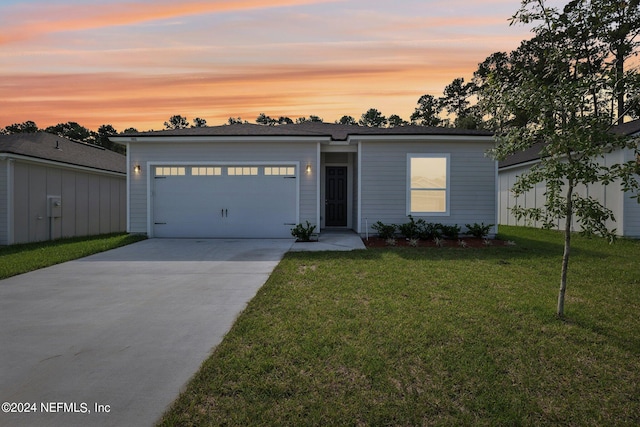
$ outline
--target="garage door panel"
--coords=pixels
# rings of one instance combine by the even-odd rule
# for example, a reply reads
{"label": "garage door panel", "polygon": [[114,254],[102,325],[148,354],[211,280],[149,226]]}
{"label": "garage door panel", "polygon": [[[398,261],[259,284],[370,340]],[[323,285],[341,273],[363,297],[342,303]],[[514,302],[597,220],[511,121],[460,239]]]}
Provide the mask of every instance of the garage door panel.
{"label": "garage door panel", "polygon": [[236,175],[228,175],[225,167],[220,175],[207,176],[190,174],[188,167],[186,174],[181,176],[159,176],[154,178],[153,211],[153,228],[155,237],[189,237],[193,238],[240,237],[291,237],[290,230],[297,221],[297,178],[289,176],[264,175],[264,168],[259,168],[260,173],[253,176],[255,165],[250,169],[244,169],[240,166],[228,169]]}
{"label": "garage door panel", "polygon": [[251,179],[244,180],[249,177],[234,177],[237,181],[233,187],[239,190],[224,198],[229,206],[228,215],[225,209],[224,222],[227,226],[223,232],[225,238],[235,236],[242,237],[264,236],[273,237],[291,237],[290,231],[296,220],[296,180],[279,177],[250,177]]}
{"label": "garage door panel", "polygon": [[215,200],[213,196],[213,190],[216,186],[211,177],[180,177],[170,176],[155,179],[154,210],[154,236],[159,237],[200,237],[211,236],[215,234],[219,219],[214,217],[216,210]]}

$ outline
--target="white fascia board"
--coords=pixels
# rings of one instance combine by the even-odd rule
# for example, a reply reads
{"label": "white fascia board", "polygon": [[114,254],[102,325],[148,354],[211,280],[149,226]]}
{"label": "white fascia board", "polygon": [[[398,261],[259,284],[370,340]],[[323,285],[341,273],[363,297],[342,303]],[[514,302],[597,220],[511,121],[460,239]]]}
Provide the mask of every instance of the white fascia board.
{"label": "white fascia board", "polygon": [[44,159],[41,159],[17,154],[7,153],[2,153],[0,156],[1,159],[11,159],[18,160],[30,163],[39,164],[58,167],[68,169],[77,170],[99,174],[112,175],[112,176],[125,177],[127,173],[111,171],[84,166],[61,162]]}
{"label": "white fascia board", "polygon": [[348,143],[373,141],[392,142],[408,142],[413,141],[422,142],[420,141],[431,142],[481,142],[496,143],[493,136],[456,135],[353,135],[348,138]]}
{"label": "white fascia board", "polygon": [[123,136],[113,137],[109,137],[110,141],[121,144],[132,143],[198,143],[221,142],[306,142],[310,143],[327,142],[331,141],[331,137],[299,136],[277,136],[272,136],[147,136],[127,137]]}

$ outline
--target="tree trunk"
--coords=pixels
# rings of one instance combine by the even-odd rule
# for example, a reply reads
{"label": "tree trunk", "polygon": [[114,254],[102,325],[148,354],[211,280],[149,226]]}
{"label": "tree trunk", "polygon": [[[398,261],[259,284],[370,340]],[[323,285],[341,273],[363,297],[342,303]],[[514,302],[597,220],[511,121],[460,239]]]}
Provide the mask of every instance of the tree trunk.
{"label": "tree trunk", "polygon": [[625,59],[624,52],[622,47],[618,47],[616,54],[616,75],[617,79],[616,84],[617,110],[617,124],[621,126],[624,122],[625,108],[625,93],[626,89],[625,84],[624,69],[624,65]]}
{"label": "tree trunk", "polygon": [[567,195],[566,193],[567,200],[564,236],[564,250],[562,262],[561,280],[558,298],[557,311],[557,316],[560,318],[564,318],[564,308],[567,279],[568,266],[570,254],[571,232],[571,227],[573,212],[572,201],[573,183],[571,179],[568,184]]}

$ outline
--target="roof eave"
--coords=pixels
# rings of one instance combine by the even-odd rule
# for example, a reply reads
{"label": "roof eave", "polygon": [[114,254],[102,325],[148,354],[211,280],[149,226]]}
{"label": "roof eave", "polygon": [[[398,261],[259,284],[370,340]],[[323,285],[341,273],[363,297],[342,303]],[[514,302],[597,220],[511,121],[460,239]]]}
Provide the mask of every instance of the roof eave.
{"label": "roof eave", "polygon": [[471,141],[476,142],[484,142],[495,143],[494,135],[455,135],[433,134],[411,134],[407,135],[397,134],[379,134],[373,135],[363,134],[349,135],[347,141],[351,142],[382,141],[424,141],[459,142],[467,142]]}
{"label": "roof eave", "polygon": [[110,141],[121,144],[138,143],[156,143],[160,142],[165,143],[179,142],[183,143],[195,142],[193,143],[212,142],[222,142],[226,141],[241,142],[272,142],[276,140],[279,142],[326,142],[332,141],[330,136],[311,136],[307,135],[301,136],[297,136],[285,135],[281,136],[277,135],[262,135],[258,136],[236,135],[219,135],[197,136],[183,136],[168,135],[164,136],[125,136],[109,137]]}
{"label": "roof eave", "polygon": [[0,152],[0,159],[5,160],[12,159],[17,160],[21,160],[30,162],[69,168],[91,172],[96,172],[108,174],[114,174],[120,176],[126,176],[126,171],[120,171],[89,166],[73,163],[43,158],[35,156],[31,156],[9,152]]}

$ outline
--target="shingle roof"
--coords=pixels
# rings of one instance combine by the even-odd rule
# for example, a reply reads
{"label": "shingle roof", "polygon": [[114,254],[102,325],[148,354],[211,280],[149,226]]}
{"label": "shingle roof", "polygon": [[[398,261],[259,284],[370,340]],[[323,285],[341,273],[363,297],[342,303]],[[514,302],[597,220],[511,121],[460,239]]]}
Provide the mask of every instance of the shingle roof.
{"label": "shingle roof", "polygon": [[126,173],[126,157],[122,155],[95,145],[70,140],[50,133],[40,132],[36,133],[22,133],[7,135],[0,135],[0,153],[7,153],[60,162],[72,165],[82,166],[107,171]]}
{"label": "shingle roof", "polygon": [[294,124],[269,126],[245,123],[210,127],[190,128],[183,129],[121,134],[120,136],[142,137],[147,136],[271,136],[320,136],[329,137],[333,140],[340,141],[346,140],[349,136],[368,135],[456,135],[479,136],[493,136],[492,132],[477,130],[458,129],[454,128],[426,127],[411,125],[389,128],[376,128],[353,125],[346,125],[316,122],[305,122],[300,124]]}
{"label": "shingle roof", "polygon": [[[538,143],[525,150],[514,154],[499,162],[498,167],[502,168],[540,159],[540,151],[545,145],[545,143]],[[640,133],[640,119],[636,120],[619,125],[614,126],[611,131],[618,135],[630,136],[635,134]]]}

